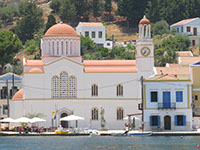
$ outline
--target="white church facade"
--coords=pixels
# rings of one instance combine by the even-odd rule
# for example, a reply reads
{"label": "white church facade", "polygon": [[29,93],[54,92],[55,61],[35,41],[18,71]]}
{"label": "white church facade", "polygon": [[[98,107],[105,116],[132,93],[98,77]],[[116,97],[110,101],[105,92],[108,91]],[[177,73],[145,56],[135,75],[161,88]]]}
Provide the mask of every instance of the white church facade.
{"label": "white church facade", "polygon": [[[141,103],[141,85],[140,80],[141,76],[146,77],[153,75],[154,59],[154,48],[150,33],[150,23],[148,19],[144,18],[140,21],[139,28],[139,38],[136,45],[137,51],[136,60],[82,60],[80,49],[80,37],[71,26],[64,24],[58,24],[51,27],[41,39],[41,46],[42,56],[41,60],[23,60],[24,70],[22,78],[23,89],[18,91],[10,102],[10,117],[14,118],[18,118],[30,113],[42,113],[47,121],[43,124],[46,128],[52,126],[52,121],[56,126],[61,123],[62,127],[69,127],[68,122],[60,122],[59,119],[65,116],[72,114],[83,117],[86,119],[79,122],[79,127],[97,129],[101,128],[102,120],[102,115],[105,121],[104,124],[106,129],[122,129],[127,120],[122,119],[129,114],[142,113],[138,108],[138,104]],[[56,119],[53,121],[52,110],[56,110]],[[142,123],[140,122],[137,127]]]}

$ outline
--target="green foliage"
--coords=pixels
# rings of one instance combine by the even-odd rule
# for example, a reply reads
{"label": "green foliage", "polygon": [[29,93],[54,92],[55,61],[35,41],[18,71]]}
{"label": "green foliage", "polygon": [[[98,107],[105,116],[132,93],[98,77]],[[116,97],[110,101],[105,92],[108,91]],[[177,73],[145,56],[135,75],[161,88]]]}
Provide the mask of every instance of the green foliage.
{"label": "green foliage", "polygon": [[136,25],[134,26],[138,25],[139,20],[143,17],[147,2],[147,0],[119,0],[117,4],[118,6],[117,14],[119,14],[119,15],[127,17],[127,20],[130,25]]}
{"label": "green foliage", "polygon": [[119,60],[126,59],[135,59],[135,51],[131,51],[127,49],[128,48],[114,46],[113,49],[109,49],[102,47],[95,50],[97,51],[93,52],[85,53],[85,55],[83,55],[83,59],[88,60],[105,60],[114,59],[118,60],[121,59]]}
{"label": "green foliage", "polygon": [[52,26],[56,24],[56,20],[54,16],[51,14],[48,16],[48,22],[47,20],[46,27],[44,33]]}
{"label": "green foliage", "polygon": [[170,24],[172,24],[178,21],[188,18],[193,18],[199,16],[200,12],[199,5],[200,7],[200,1],[198,0],[164,0],[166,1],[158,0],[149,0],[147,6],[146,10],[148,18],[152,21],[150,22],[156,22],[160,20],[165,20]]}
{"label": "green foliage", "polygon": [[153,23],[151,27],[152,35],[152,36],[157,35],[169,34],[170,30],[169,32],[169,26],[167,22],[163,20],[159,21],[154,24]]}
{"label": "green foliage", "polygon": [[81,36],[80,40],[81,38],[81,55],[83,55],[87,53],[89,51],[93,50],[95,46],[93,40],[92,40],[88,37]]}
{"label": "green foliage", "polygon": [[21,75],[23,72],[23,67],[21,63],[20,59],[14,59],[12,63],[12,72],[16,74]]}
{"label": "green foliage", "polygon": [[53,9],[53,13],[58,13],[61,5],[61,0],[52,0],[50,3],[50,8]]}
{"label": "green foliage", "polygon": [[155,65],[158,66],[163,66],[167,63],[176,63],[177,61],[176,56],[177,58],[176,53],[178,51],[188,51],[191,44],[189,37],[176,34],[178,35],[171,35],[167,38],[163,40],[162,41],[160,45],[157,45],[157,47],[155,47]]}
{"label": "green foliage", "polygon": [[93,16],[96,18],[100,16],[101,16],[102,12],[102,3],[98,0],[93,0],[92,2],[92,6]]}
{"label": "green foliage", "polygon": [[34,118],[35,117],[40,118],[45,117],[45,115],[41,113],[29,113],[24,116],[30,119]]}
{"label": "green foliage", "polygon": [[3,23],[8,23],[13,21],[14,17],[20,16],[19,15],[19,10],[17,6],[13,5],[7,5],[9,6],[0,8],[0,24],[2,20]]}
{"label": "green foliage", "polygon": [[88,0],[71,0],[71,2],[75,5],[77,14],[76,18],[77,16],[77,22],[84,21],[88,21],[89,19],[90,8]]}
{"label": "green foliage", "polygon": [[104,4],[105,11],[109,13],[108,21],[110,21],[112,8],[112,0],[105,0],[105,6]]}
{"label": "green foliage", "polygon": [[0,31],[0,65],[3,66],[11,61],[12,61],[13,58],[20,49],[22,49],[22,43],[19,39],[17,35],[14,34],[10,31]]}
{"label": "green foliage", "polygon": [[43,13],[42,9],[38,8],[34,2],[25,2],[27,3],[22,3],[20,6],[20,8],[21,20],[18,21],[15,29],[16,33],[19,37],[24,44],[26,41],[34,38],[34,34],[39,31],[42,26],[44,21],[42,17]]}
{"label": "green foliage", "polygon": [[31,54],[33,54],[34,53],[37,48],[38,50],[38,46],[35,40],[27,40],[25,44],[25,49],[26,53]]}
{"label": "green foliage", "polygon": [[76,21],[77,13],[76,8],[73,2],[72,4],[70,0],[63,0],[63,2],[61,6],[59,11],[59,15],[62,21],[71,24],[69,23],[74,23]]}

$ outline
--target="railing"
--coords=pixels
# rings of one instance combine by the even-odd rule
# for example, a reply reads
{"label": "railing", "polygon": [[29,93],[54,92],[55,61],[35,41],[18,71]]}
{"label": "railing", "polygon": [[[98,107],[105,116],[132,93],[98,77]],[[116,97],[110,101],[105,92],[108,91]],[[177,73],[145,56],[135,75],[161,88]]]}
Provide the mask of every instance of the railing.
{"label": "railing", "polygon": [[176,103],[158,103],[158,109],[176,109]]}

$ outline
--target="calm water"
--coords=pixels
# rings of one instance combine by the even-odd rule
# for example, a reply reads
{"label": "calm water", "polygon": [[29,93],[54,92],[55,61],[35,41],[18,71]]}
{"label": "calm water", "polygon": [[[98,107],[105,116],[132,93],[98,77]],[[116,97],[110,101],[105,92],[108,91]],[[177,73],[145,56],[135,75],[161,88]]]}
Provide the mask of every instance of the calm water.
{"label": "calm water", "polygon": [[5,137],[1,136],[0,139],[0,150],[193,150],[197,149],[197,145],[200,145],[200,136],[186,136],[182,139],[178,136],[169,136],[171,137],[163,136],[145,136],[123,137],[63,137],[65,136],[57,137],[47,137],[43,136],[33,137]]}

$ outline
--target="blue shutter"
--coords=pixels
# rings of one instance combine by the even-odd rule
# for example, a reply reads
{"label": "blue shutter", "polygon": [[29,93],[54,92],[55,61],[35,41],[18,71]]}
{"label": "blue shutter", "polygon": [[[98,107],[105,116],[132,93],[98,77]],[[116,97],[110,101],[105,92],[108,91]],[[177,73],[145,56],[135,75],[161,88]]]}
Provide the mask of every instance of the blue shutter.
{"label": "blue shutter", "polygon": [[176,127],[177,125],[177,115],[175,115],[174,123]]}
{"label": "blue shutter", "polygon": [[150,116],[150,126],[152,126],[152,116]]}
{"label": "blue shutter", "polygon": [[183,115],[183,126],[186,126],[186,117],[187,116]]}
{"label": "blue shutter", "polygon": [[160,127],[160,116],[158,116],[158,127]]}
{"label": "blue shutter", "polygon": [[176,91],[176,102],[183,102],[183,92],[181,91]]}

